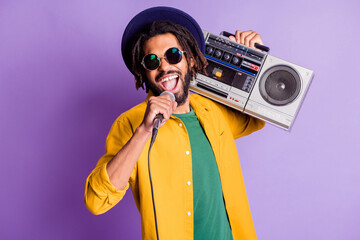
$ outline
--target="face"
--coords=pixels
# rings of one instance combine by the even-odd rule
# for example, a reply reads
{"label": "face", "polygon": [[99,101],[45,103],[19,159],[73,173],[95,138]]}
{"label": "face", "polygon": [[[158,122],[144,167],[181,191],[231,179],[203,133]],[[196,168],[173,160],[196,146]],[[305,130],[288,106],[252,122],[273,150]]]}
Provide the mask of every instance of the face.
{"label": "face", "polygon": [[[177,39],[174,35],[170,33],[166,33],[151,38],[144,43],[143,50],[145,55],[152,53],[157,55],[161,60],[161,64],[157,69],[153,70],[145,70],[147,79],[147,83],[148,87],[155,95],[159,95],[162,91],[169,91],[174,93],[177,102],[179,106],[183,104],[188,101],[188,97],[190,81],[190,75],[188,72],[188,65],[185,56],[183,55],[182,59],[179,63],[175,64],[170,64],[164,59],[164,55],[167,50],[174,47],[183,50],[179,43]],[[193,62],[190,62],[191,66],[193,65]]]}

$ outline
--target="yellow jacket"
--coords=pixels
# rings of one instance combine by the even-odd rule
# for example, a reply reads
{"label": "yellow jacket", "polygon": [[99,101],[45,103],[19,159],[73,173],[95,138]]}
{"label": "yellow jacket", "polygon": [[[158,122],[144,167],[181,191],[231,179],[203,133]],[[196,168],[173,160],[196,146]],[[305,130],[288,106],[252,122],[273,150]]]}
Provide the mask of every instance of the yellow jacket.
{"label": "yellow jacket", "polygon": [[[151,151],[151,169],[159,235],[160,239],[182,240],[193,239],[193,200],[191,152],[190,143],[186,129],[180,119],[173,116],[160,128],[155,142]],[[190,104],[195,112],[211,144],[218,166],[226,208],[234,240],[243,239],[257,239],[249,207],[244,183],[234,139],[247,135],[264,127],[264,122],[214,102],[199,95],[190,94]],[[155,226],[148,170],[148,150],[150,141],[148,141],[131,175],[129,182],[124,190],[118,191],[110,182],[106,170],[106,165],[131,137],[142,121],[146,108],[147,100],[119,116],[112,126],[106,141],[106,153],[98,162],[95,169],[90,173],[85,185],[85,204],[92,213],[101,214],[107,211],[118,203],[122,199],[130,184],[136,204],[141,215],[142,239],[156,239]]]}

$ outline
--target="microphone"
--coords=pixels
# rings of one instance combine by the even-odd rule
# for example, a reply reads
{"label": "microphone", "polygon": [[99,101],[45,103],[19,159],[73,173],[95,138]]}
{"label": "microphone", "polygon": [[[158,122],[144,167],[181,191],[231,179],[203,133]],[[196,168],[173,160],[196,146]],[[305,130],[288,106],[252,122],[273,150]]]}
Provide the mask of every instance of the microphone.
{"label": "microphone", "polygon": [[[163,119],[164,118],[162,114],[157,114],[155,118],[154,117],[154,122],[151,140],[150,143],[148,154],[148,167],[150,184],[151,188],[152,198],[153,208],[155,221],[156,233],[157,239],[159,239],[158,232],[157,220],[156,213],[154,198],[153,187],[151,175],[150,164],[150,152],[157,135],[158,130]],[[160,95],[164,95],[166,94],[170,95],[172,102],[175,101],[175,97],[173,93],[169,91],[165,91],[160,94]]]}
{"label": "microphone", "polygon": [[[157,133],[157,129],[158,130],[163,119],[163,115],[161,114],[157,114],[155,118],[154,117],[153,133],[153,135],[155,130]],[[163,95],[167,94],[170,95],[172,102],[175,101],[175,97],[173,93],[169,91],[163,91],[160,95],[160,96]]]}
{"label": "microphone", "polygon": [[[156,233],[157,239],[159,239],[156,212],[154,197],[153,187],[151,175],[150,160],[150,152],[157,135],[157,134],[160,124],[164,118],[162,114],[157,114],[155,118],[154,117],[154,122],[151,140],[150,143],[148,154],[148,167],[149,177],[151,189],[152,198],[153,208],[155,223]],[[172,102],[176,101],[175,100],[175,97],[173,93],[169,91],[165,91],[160,94],[160,95],[169,94],[171,98]]]}

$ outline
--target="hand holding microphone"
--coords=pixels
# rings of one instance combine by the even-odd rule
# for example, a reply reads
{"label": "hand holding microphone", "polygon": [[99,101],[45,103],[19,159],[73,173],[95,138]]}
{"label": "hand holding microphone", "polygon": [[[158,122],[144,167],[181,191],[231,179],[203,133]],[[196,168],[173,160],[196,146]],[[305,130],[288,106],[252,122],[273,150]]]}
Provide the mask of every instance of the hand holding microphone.
{"label": "hand holding microphone", "polygon": [[[150,147],[153,144],[157,135],[158,130],[164,118],[164,116],[162,113],[158,113],[155,117],[152,131],[152,135]],[[171,105],[169,110],[171,110],[168,116],[166,114],[166,120],[168,120],[170,116],[172,111],[173,111],[176,106],[175,97],[173,93],[168,91],[165,91],[161,93],[160,96],[167,95],[169,95],[171,99]],[[175,105],[174,103],[175,102]]]}
{"label": "hand holding microphone", "polygon": [[176,109],[177,105],[174,94],[168,91],[165,91],[160,94],[160,96],[153,96],[149,98],[147,107],[143,121],[142,125],[143,125],[146,131],[150,133],[153,132],[153,129],[159,129],[170,117],[173,111]]}
{"label": "hand holding microphone", "polygon": [[[154,121],[153,132],[155,128],[156,129],[158,130],[162,121],[164,117],[163,114],[159,113],[160,114],[157,114],[154,120]],[[165,91],[161,93],[160,96],[167,94],[170,96],[172,102],[176,101],[175,100],[175,97],[173,93],[169,91]]]}

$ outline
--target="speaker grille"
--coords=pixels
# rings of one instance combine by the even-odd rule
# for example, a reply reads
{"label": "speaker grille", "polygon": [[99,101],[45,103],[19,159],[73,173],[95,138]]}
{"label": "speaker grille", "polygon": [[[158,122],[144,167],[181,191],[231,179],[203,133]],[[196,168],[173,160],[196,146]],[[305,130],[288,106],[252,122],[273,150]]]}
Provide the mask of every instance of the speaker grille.
{"label": "speaker grille", "polygon": [[259,84],[260,92],[262,97],[270,104],[279,106],[286,105],[294,101],[300,92],[301,88],[301,81],[300,77],[296,71],[290,67],[284,65],[280,65],[268,69],[261,78]]}

